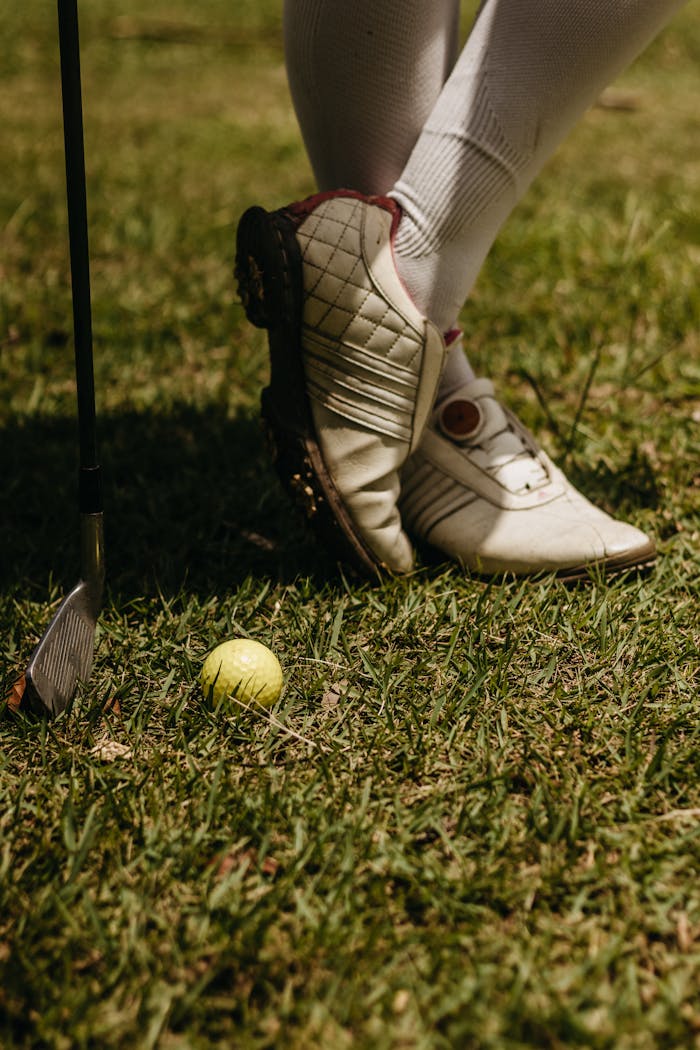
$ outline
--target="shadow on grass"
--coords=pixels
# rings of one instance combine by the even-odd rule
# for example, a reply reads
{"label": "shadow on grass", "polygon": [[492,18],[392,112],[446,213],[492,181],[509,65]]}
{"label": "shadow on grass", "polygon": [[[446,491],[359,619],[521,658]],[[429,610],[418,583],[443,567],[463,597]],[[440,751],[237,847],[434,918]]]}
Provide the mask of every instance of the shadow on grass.
{"label": "shadow on grass", "polygon": [[614,467],[602,459],[584,468],[579,461],[566,464],[566,472],[571,482],[575,485],[592,501],[615,516],[624,519],[640,508],[657,509],[661,500],[661,489],[658,483],[654,467],[645,453],[634,446],[625,460],[621,459]]}
{"label": "shadow on grass", "polygon": [[[187,406],[176,406],[167,414],[133,412],[103,416],[98,420],[100,457],[103,464],[108,581],[112,594],[124,600],[161,590],[167,597],[184,589],[202,595],[229,591],[249,575],[281,581],[305,574],[324,581],[337,570],[315,544],[284,495],[271,466],[258,419],[244,416],[231,419],[217,406],[202,412]],[[62,589],[73,584],[79,575],[77,491],[77,428],[73,418],[26,419],[11,428],[0,428],[0,474],[5,484],[0,588],[13,590],[21,581],[41,596],[51,575]]]}
{"label": "shadow on grass", "polygon": [[[104,474],[108,585],[115,599],[127,600],[160,590],[168,597],[185,590],[201,595],[228,592],[249,576],[281,582],[308,575],[321,583],[337,578],[337,567],[315,542],[282,491],[270,463],[258,417],[242,416],[231,419],[216,405],[204,412],[179,404],[168,413],[134,412],[102,416],[99,420],[100,452]],[[20,584],[36,591],[36,598],[42,600],[50,576],[63,591],[78,579],[77,427],[73,418],[26,418],[12,428],[0,429],[0,474],[4,483],[4,523],[0,564],[0,588],[12,590]],[[591,498],[622,515],[636,507],[657,505],[658,492],[652,469],[644,457],[634,456],[616,470],[600,464],[583,474],[579,466],[569,471],[573,481]]]}

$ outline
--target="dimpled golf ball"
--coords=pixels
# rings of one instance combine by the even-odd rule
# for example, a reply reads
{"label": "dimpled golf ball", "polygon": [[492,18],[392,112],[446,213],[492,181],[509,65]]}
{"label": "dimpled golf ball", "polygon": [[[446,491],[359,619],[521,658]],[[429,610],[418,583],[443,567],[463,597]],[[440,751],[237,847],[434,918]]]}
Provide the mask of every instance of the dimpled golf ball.
{"label": "dimpled golf ball", "polygon": [[283,683],[283,672],[277,657],[262,643],[244,637],[223,642],[208,654],[203,664],[200,679],[204,696],[217,705],[229,696],[246,704],[257,703],[265,707],[271,707],[279,697]]}

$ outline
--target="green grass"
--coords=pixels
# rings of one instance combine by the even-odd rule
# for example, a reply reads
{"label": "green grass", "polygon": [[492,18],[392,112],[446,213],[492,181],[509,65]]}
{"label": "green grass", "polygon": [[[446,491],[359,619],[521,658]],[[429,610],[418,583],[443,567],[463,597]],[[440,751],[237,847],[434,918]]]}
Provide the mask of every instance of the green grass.
{"label": "green grass", "polygon": [[[700,1046],[700,729],[698,724],[700,409],[697,61],[700,56],[700,19],[692,3],[606,98],[633,108],[595,107],[563,147],[504,229],[463,317],[470,353],[588,494],[656,535],[662,557],[652,575],[568,588],[556,581],[482,583],[449,566],[424,565],[409,579],[369,586],[344,577],[290,515],[261,442],[256,409],[267,366],[264,336],[246,325],[231,276],[235,220],[249,203],[282,204],[314,189],[285,88],[277,3],[171,3],[143,15],[142,5],[94,0],[81,15],[100,450],[105,470],[108,585],[93,676],[70,715],[48,724],[10,716],[0,723],[0,1045],[16,1047],[308,1048],[585,1047],[634,1049]],[[0,6],[6,41],[0,62],[0,469],[4,497],[0,567],[1,685],[10,688],[66,588],[77,580],[76,437],[62,147],[54,11],[33,2]],[[231,634],[250,634],[275,648],[285,668],[287,688],[272,713],[208,709],[196,683],[204,652]]]}

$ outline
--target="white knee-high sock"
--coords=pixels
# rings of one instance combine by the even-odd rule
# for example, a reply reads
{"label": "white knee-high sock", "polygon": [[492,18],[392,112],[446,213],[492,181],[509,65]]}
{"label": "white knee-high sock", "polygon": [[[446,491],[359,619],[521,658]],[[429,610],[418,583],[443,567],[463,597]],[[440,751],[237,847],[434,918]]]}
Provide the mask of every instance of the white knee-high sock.
{"label": "white knee-high sock", "polygon": [[[353,0],[284,0],[285,57],[291,93],[307,151],[320,190],[350,188],[369,194],[386,195],[399,177],[458,56],[459,0]],[[474,377],[460,340],[455,340],[449,349],[440,392],[440,397]]]}
{"label": "white knee-high sock", "polygon": [[289,83],[301,130],[319,189],[351,188],[367,194],[386,194],[399,177],[458,55],[459,0],[323,0],[284,0],[285,55]]}
{"label": "white knee-high sock", "polygon": [[396,244],[398,268],[417,305],[439,326],[451,327],[466,298],[501,225],[557,145],[602,89],[644,48],[685,0],[485,0],[474,28],[421,133],[407,165],[391,193],[404,209]]}

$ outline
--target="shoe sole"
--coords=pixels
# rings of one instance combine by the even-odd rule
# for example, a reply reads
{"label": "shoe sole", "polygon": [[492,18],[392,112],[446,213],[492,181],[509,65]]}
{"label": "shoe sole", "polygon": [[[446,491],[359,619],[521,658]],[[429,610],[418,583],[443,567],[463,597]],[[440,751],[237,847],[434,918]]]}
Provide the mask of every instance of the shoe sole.
{"label": "shoe sole", "polygon": [[[533,582],[553,576],[562,582],[574,584],[578,582],[590,581],[598,571],[608,578],[629,573],[644,574],[652,569],[657,559],[657,552],[654,544],[650,541],[647,547],[631,553],[616,555],[604,560],[595,561],[561,569],[535,569],[531,571],[509,570],[504,569],[495,571],[482,570],[466,567],[472,578],[486,582],[495,580],[518,579],[530,580]],[[455,561],[438,548],[413,535],[413,542],[420,551],[425,562],[432,564],[442,564]]]}
{"label": "shoe sole", "polygon": [[654,544],[650,541],[647,547],[635,552],[613,556],[604,560],[594,562],[556,572],[557,577],[564,582],[575,582],[588,579],[598,570],[608,577],[630,572],[642,573],[651,569],[655,562],[657,554]]}
{"label": "shoe sole", "polygon": [[270,383],[261,394],[261,412],[275,469],[284,488],[316,534],[338,559],[363,575],[376,579],[387,567],[377,559],[358,532],[326,467],[316,435],[307,393],[301,346],[303,315],[303,266],[296,234],[296,222],[282,211],[268,213],[258,206],[244,212],[238,225],[235,270],[239,295],[248,319],[255,327],[267,329],[270,355]]}

